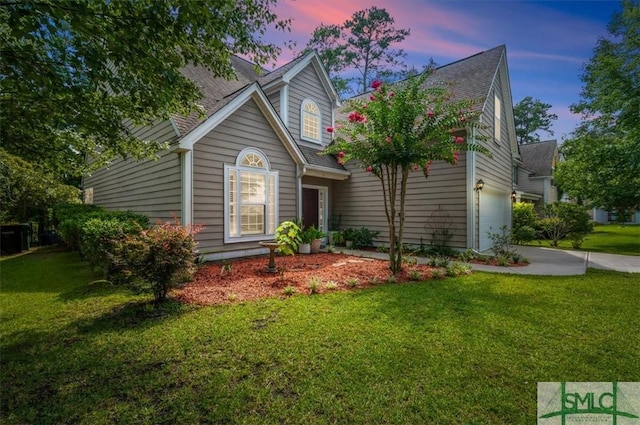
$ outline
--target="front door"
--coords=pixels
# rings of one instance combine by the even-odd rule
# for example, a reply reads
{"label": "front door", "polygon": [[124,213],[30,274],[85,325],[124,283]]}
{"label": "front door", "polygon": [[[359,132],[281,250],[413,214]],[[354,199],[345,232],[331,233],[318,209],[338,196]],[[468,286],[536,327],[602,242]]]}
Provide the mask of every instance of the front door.
{"label": "front door", "polygon": [[318,189],[303,188],[302,205],[302,222],[305,227],[315,226],[316,228],[320,228],[319,223],[319,198]]}

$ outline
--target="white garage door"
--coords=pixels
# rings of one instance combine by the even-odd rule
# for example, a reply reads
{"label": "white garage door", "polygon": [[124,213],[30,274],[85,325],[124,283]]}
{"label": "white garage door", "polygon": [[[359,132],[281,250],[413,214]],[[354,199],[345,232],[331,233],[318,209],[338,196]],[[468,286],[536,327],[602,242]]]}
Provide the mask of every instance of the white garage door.
{"label": "white garage door", "polygon": [[508,218],[510,213],[509,196],[498,192],[493,192],[485,188],[480,192],[479,223],[479,250],[484,251],[492,247],[492,242],[487,235],[490,233],[499,233],[501,228],[508,224]]}

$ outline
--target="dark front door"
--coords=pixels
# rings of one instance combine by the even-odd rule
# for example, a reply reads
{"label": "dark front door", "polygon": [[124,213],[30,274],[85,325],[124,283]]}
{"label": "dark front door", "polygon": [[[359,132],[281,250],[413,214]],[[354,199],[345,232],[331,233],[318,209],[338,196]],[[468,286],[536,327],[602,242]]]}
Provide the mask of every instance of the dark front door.
{"label": "dark front door", "polygon": [[316,189],[303,188],[302,205],[302,211],[303,215],[302,217],[303,225],[306,227],[314,226],[318,229],[318,213],[319,209],[318,198],[318,190]]}

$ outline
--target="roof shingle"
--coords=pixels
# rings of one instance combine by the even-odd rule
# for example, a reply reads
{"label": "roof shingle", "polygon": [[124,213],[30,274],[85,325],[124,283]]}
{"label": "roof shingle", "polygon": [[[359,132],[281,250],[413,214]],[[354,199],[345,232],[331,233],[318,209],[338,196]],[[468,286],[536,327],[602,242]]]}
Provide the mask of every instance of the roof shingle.
{"label": "roof shingle", "polygon": [[557,153],[558,145],[556,140],[552,140],[542,142],[520,145],[519,148],[521,156],[522,168],[532,172],[532,176],[549,176],[553,175],[553,170],[554,162]]}

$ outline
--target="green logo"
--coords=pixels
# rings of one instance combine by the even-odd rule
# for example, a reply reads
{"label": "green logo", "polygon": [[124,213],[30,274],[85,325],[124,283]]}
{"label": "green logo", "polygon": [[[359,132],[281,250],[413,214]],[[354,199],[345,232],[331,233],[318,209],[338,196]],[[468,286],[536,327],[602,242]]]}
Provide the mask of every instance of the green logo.
{"label": "green logo", "polygon": [[538,425],[564,425],[573,423],[578,424],[587,423],[591,425],[601,424],[624,425],[631,424],[640,425],[640,383],[626,382],[546,382],[538,384]]}

